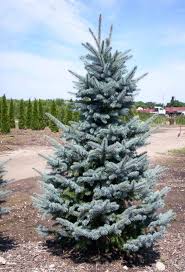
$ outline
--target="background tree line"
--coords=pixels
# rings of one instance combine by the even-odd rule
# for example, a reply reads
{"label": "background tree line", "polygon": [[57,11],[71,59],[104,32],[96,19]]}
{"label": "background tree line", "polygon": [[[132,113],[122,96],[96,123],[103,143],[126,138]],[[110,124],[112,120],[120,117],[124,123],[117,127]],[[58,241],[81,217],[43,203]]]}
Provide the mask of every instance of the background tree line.
{"label": "background tree line", "polygon": [[[45,114],[46,112],[50,113],[65,124],[69,124],[70,121],[78,121],[80,117],[80,113],[74,110],[74,101],[71,100],[69,101],[61,99],[53,99],[55,100],[48,99],[46,100],[42,99],[26,100],[10,99],[6,99],[5,95],[2,97],[0,97],[0,132],[5,133],[9,133],[11,128],[15,128],[15,120],[19,120],[19,128],[24,129],[41,130],[48,127],[54,132],[58,132],[58,129],[54,123],[49,120]],[[165,106],[161,103],[136,101],[130,113],[127,117],[128,118],[134,115],[138,115],[140,119],[144,121],[152,115],[149,113],[140,113],[135,110],[139,107],[146,108],[153,108],[156,106]],[[173,96],[170,101],[165,105],[169,107],[172,106],[185,106],[185,103],[177,100]],[[166,116],[160,116],[155,120],[155,124],[166,124]],[[185,124],[185,116],[176,116],[176,124],[183,125]]]}
{"label": "background tree line", "polygon": [[50,127],[53,132],[58,131],[56,125],[51,122],[45,114],[46,112],[50,113],[61,121],[65,124],[67,124],[71,121],[79,121],[79,113],[74,110],[74,103],[72,100],[68,101],[61,99],[56,99],[52,100],[48,99],[46,100],[40,99],[28,100],[6,99],[5,95],[2,96],[4,97],[0,97],[0,131],[3,133],[9,133],[11,128],[15,128],[15,120],[18,120],[18,125],[20,129],[25,129],[40,130],[46,127]]}
{"label": "background tree line", "polygon": [[141,107],[145,109],[146,108],[151,108],[151,109],[158,106],[163,107],[185,107],[185,102],[177,100],[174,96],[172,96],[170,101],[166,103],[166,105],[162,103],[151,102],[149,101],[150,102],[137,101],[134,103],[135,107],[136,108]]}

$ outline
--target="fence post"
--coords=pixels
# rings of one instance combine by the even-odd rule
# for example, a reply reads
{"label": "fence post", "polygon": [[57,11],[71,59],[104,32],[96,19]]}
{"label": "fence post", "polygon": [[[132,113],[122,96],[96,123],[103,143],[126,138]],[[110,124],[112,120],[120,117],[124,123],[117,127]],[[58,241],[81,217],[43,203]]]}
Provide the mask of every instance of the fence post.
{"label": "fence post", "polygon": [[18,131],[19,127],[19,120],[17,119],[15,119],[15,129],[17,129]]}

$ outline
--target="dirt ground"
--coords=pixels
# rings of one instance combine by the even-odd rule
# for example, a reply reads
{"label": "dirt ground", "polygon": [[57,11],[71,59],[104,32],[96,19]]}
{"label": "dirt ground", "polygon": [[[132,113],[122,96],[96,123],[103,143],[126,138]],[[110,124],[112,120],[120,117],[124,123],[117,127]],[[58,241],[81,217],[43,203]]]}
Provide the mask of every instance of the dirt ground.
{"label": "dirt ground", "polygon": [[[11,134],[7,136],[0,135],[0,160],[6,160],[10,159],[6,165],[7,171],[6,178],[15,180],[26,179],[32,177],[36,177],[37,175],[36,171],[32,169],[35,168],[42,172],[46,166],[46,160],[37,154],[44,154],[42,155],[52,154],[53,149],[49,143],[47,136],[51,136],[56,138],[58,141],[59,133],[52,133],[47,129],[43,131],[19,130],[20,131],[13,130]],[[178,138],[179,130],[179,126],[168,127],[156,128],[151,135],[149,140],[150,144],[143,148],[142,147],[142,151],[147,150],[149,156],[153,159],[162,155],[167,154],[169,150],[176,148],[180,148],[185,146],[185,127],[182,127],[181,134]]]}
{"label": "dirt ground", "polygon": [[14,180],[27,179],[25,178],[35,177],[38,175],[33,168],[35,168],[38,170],[44,170],[46,166],[46,160],[42,158],[39,154],[46,155],[53,152],[53,148],[51,146],[47,137],[48,136],[59,140],[59,133],[52,133],[47,127],[44,131],[20,130],[12,130],[10,134],[6,135],[0,134],[0,160],[5,161],[9,160],[6,165],[7,174],[5,176],[6,179]]}
{"label": "dirt ground", "polygon": [[185,128],[183,128],[180,136],[178,137],[179,127],[173,127],[171,128],[161,128],[156,130],[150,138],[151,145],[147,146],[148,153],[152,164],[160,164],[169,167],[159,182],[159,187],[170,186],[171,190],[166,199],[166,206],[176,212],[176,217],[165,236],[163,240],[159,241],[156,246],[154,252],[145,253],[143,261],[131,267],[131,263],[123,257],[109,257],[107,256],[100,260],[96,258],[87,260],[81,259],[70,251],[66,251],[60,247],[53,245],[52,241],[47,241],[40,237],[34,228],[43,220],[36,210],[33,207],[31,198],[35,193],[40,192],[40,186],[36,174],[30,170],[30,167],[35,167],[42,171],[46,165],[44,159],[38,158],[37,153],[51,154],[52,150],[48,142],[44,139],[43,132],[37,132],[37,134],[27,136],[28,132],[20,133],[13,137],[14,140],[10,143],[5,137],[1,145],[0,160],[10,158],[12,159],[7,163],[8,170],[7,177],[16,180],[7,186],[12,191],[10,196],[7,200],[6,206],[11,207],[11,212],[0,220],[0,256],[4,257],[6,261],[6,265],[0,265],[0,271],[13,272],[11,271],[36,272],[59,271],[66,272],[81,271],[88,272],[119,272],[124,271],[135,272],[151,272],[158,271],[155,264],[158,259],[165,264],[165,271],[170,272],[185,272],[185,238],[184,234],[185,230],[185,156],[172,156],[168,154],[168,150],[185,146]]}

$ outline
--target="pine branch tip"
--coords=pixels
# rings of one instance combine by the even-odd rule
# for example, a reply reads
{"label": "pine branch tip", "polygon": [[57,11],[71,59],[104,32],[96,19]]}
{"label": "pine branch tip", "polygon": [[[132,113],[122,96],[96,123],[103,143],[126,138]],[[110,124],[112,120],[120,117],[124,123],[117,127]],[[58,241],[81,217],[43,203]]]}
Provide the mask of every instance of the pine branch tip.
{"label": "pine branch tip", "polygon": [[37,169],[33,167],[32,169],[36,172],[41,176],[43,175],[42,172]]}
{"label": "pine branch tip", "polygon": [[99,21],[98,30],[98,42],[100,45],[101,41],[101,28],[102,20],[102,16],[100,13],[99,17]]}
{"label": "pine branch tip", "polygon": [[111,43],[112,33],[113,29],[113,25],[111,23],[109,34],[109,43]]}

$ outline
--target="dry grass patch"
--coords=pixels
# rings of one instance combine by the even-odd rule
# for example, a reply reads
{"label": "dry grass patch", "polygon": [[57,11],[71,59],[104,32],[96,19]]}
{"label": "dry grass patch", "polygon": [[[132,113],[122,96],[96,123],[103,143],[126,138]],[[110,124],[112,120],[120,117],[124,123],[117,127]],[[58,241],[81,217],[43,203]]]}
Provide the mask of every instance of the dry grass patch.
{"label": "dry grass patch", "polygon": [[179,156],[177,155],[184,156],[185,156],[185,147],[182,148],[169,150],[168,152],[170,155],[174,155]]}

